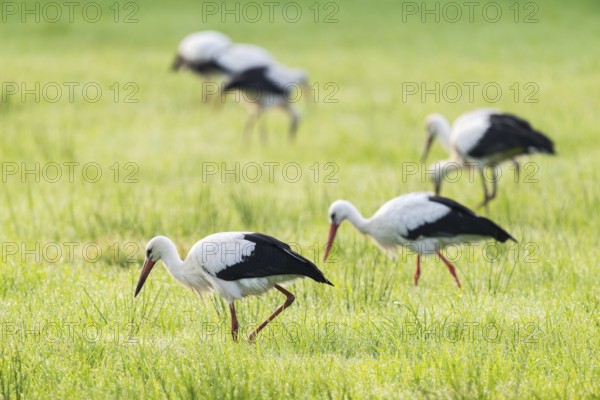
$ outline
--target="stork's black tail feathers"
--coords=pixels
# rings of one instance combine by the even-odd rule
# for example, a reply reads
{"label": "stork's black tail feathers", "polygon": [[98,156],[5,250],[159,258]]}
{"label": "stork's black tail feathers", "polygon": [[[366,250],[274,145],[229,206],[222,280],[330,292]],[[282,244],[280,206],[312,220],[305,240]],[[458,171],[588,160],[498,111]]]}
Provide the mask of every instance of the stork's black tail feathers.
{"label": "stork's black tail feathers", "polygon": [[[451,199],[439,196],[430,196],[428,200],[442,204],[453,210],[436,223],[437,235],[441,234],[446,236],[469,235],[477,235],[486,237],[490,237],[500,242],[505,242],[509,240],[517,242],[509,233],[497,224],[489,219],[476,214],[471,210],[459,203]],[[415,237],[420,234],[419,229],[412,231]],[[428,224],[432,226],[436,224]]]}
{"label": "stork's black tail feathers", "polygon": [[525,151],[530,154],[535,153],[556,154],[553,141],[543,133],[534,129],[529,122],[513,114],[507,113],[493,116],[492,119],[496,122],[512,128],[515,132],[519,132],[526,146]]}
{"label": "stork's black tail feathers", "polygon": [[513,237],[505,230],[494,222],[489,219],[484,217],[478,216],[479,221],[482,227],[487,231],[487,235],[502,243],[506,242],[507,240],[511,240],[516,243],[518,241]]}
{"label": "stork's black tail feathers", "polygon": [[552,155],[556,155],[553,141],[539,131],[533,130],[529,132],[529,138],[532,143],[527,149],[529,153],[543,153]]}
{"label": "stork's black tail feathers", "polygon": [[[253,233],[244,233],[244,239],[256,243],[254,254],[245,258],[244,277],[259,277],[286,274],[306,276],[318,282],[334,286],[317,267],[314,263],[291,249],[289,245],[271,236],[255,232]],[[227,269],[234,270],[234,266]]]}

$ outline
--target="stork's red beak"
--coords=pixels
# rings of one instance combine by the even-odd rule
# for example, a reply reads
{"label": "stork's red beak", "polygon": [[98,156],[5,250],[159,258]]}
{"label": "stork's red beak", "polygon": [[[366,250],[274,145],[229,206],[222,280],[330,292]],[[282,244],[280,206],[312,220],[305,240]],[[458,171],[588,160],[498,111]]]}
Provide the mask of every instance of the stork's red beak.
{"label": "stork's red beak", "polygon": [[425,162],[431,146],[433,142],[433,135],[428,135],[427,138],[423,152],[421,157],[421,161],[424,162]]}
{"label": "stork's red beak", "polygon": [[339,226],[333,223],[330,225],[330,229],[327,243],[323,261],[327,261],[326,260],[330,252],[332,245],[334,241],[337,230]]}
{"label": "stork's red beak", "polygon": [[147,258],[145,261],[139,278],[135,292],[134,297],[136,297],[141,290],[154,265],[156,263],[151,260]]}

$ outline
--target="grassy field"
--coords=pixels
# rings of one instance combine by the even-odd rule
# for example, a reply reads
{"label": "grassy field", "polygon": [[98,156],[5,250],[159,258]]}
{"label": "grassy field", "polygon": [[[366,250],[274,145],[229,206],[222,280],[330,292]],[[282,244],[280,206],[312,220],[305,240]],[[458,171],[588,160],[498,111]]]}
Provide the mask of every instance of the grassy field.
{"label": "grassy field", "polygon": [[[344,2],[298,2],[301,18],[278,2],[271,19],[265,5],[260,18],[243,3],[193,2],[93,3],[93,9],[78,3],[71,17],[61,1],[61,16],[44,3],[4,2],[0,26],[2,167],[0,222],[0,398],[442,398],[596,398],[600,396],[600,288],[597,263],[600,157],[597,134],[600,85],[598,45],[598,1],[497,2],[501,17],[485,2],[476,4],[472,22],[465,6],[460,17],[438,2],[439,14],[427,14],[420,2],[379,1],[372,5],[356,0]],[[433,188],[418,161],[424,139],[423,118],[432,111],[452,117],[479,106],[493,106],[522,115],[557,142],[557,157],[531,157],[520,183],[505,168],[498,197],[486,213],[519,240],[519,245],[492,247],[488,244],[449,250],[465,287],[458,291],[441,261],[426,258],[419,288],[412,287],[415,256],[404,252],[398,260],[388,259],[348,224],[339,229],[337,250],[329,263],[320,262],[328,228],[327,207],[336,198],[350,199],[368,216],[394,195]],[[298,301],[260,335],[255,345],[230,341],[228,307],[215,296],[198,297],[178,286],[161,266],[153,272],[140,296],[132,298],[147,240],[159,233],[173,238],[183,256],[198,239],[216,231],[257,230],[293,243],[323,270],[335,288],[304,280],[290,286]],[[168,69],[178,42],[189,31],[217,28],[237,41],[261,44],[286,64],[306,68],[314,84],[304,116],[296,143],[290,145],[286,138],[287,118],[279,111],[267,114],[269,143],[263,147],[255,134],[248,146],[240,141],[246,110],[232,98],[219,109],[202,103],[202,82],[189,74],[172,74]],[[249,331],[283,301],[281,294],[271,293],[237,304],[242,330]],[[444,186],[444,194],[472,207],[481,199],[480,182],[465,178]],[[438,144],[429,160],[445,156]]]}

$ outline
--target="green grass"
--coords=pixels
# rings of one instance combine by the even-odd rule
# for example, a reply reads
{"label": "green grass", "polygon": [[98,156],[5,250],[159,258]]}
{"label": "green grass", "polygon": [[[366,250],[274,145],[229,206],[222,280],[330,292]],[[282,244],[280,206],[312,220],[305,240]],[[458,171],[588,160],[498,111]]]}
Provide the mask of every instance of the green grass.
{"label": "green grass", "polygon": [[[307,17],[294,25],[276,17],[275,23],[240,23],[215,17],[202,24],[201,4],[141,2],[135,24],[112,23],[108,2],[101,4],[106,14],[97,24],[87,23],[76,14],[76,23],[22,23],[12,15],[0,24],[3,90],[7,82],[46,83],[95,82],[104,90],[98,103],[85,102],[76,90],[75,101],[35,102],[32,97],[7,96],[0,104],[3,168],[78,162],[72,184],[65,174],[57,183],[16,175],[3,176],[0,213],[0,398],[246,398],[269,397],[318,398],[591,398],[599,396],[600,302],[597,261],[600,153],[596,131],[599,102],[597,2],[590,0],[575,5],[557,1],[539,2],[538,24],[513,23],[509,2],[501,3],[506,16],[494,25],[477,17],[474,23],[421,22],[417,15],[403,23],[401,3],[386,0],[370,6],[360,1],[339,3],[338,24],[313,23],[308,3],[301,3]],[[336,262],[318,264],[335,285],[334,289],[305,279],[290,286],[298,300],[251,344],[230,341],[228,307],[219,299],[210,295],[201,299],[177,285],[162,267],[153,272],[139,298],[132,297],[147,240],[160,233],[173,238],[183,255],[201,237],[217,231],[257,230],[297,244],[306,256],[320,260],[328,227],[326,208],[338,197],[353,201],[367,216],[386,200],[402,193],[432,188],[422,176],[406,176],[407,163],[417,162],[424,139],[423,119],[429,112],[441,112],[452,118],[469,108],[492,105],[524,116],[557,142],[558,157],[530,157],[537,167],[536,183],[514,183],[509,175],[501,179],[499,198],[492,203],[487,214],[519,239],[520,245],[505,246],[497,261],[490,261],[483,243],[455,258],[464,289],[458,291],[441,261],[426,259],[419,288],[411,286],[416,259],[406,252],[397,261],[386,257],[346,224],[339,230]],[[242,106],[231,101],[218,110],[201,103],[201,83],[192,76],[167,71],[179,39],[191,30],[220,29],[236,40],[264,45],[285,63],[304,67],[321,90],[332,81],[339,89],[332,104],[321,97],[305,111],[297,142],[288,146],[284,114],[268,113],[269,144],[261,147],[257,134],[248,147],[239,143],[246,113]],[[487,105],[480,93],[454,103],[415,96],[403,101],[403,84],[410,83],[497,82],[504,91],[499,102]],[[250,163],[280,162],[270,183],[265,166],[259,182],[203,174],[203,165],[238,162],[242,168]],[[284,300],[278,293],[238,303],[242,329],[248,332]],[[480,183],[463,181],[444,185],[444,194],[472,207],[481,199]],[[137,103],[114,102],[110,88],[116,81],[124,95],[128,81],[138,86]],[[515,101],[510,85],[537,84],[536,104]],[[81,166],[96,162],[103,174],[97,183],[81,175]],[[303,176],[295,183],[280,172],[289,161],[299,164]],[[337,183],[325,183],[326,163],[335,163]],[[430,158],[445,156],[438,145]],[[136,182],[124,182],[131,171]]]}

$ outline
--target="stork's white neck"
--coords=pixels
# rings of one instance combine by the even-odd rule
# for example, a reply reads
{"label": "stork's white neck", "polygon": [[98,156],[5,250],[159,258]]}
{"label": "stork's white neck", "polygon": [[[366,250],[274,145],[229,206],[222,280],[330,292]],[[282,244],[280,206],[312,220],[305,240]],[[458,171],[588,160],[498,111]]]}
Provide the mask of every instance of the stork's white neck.
{"label": "stork's white neck", "polygon": [[436,135],[440,141],[442,145],[448,152],[452,152],[452,147],[450,141],[452,131],[451,126],[448,120],[444,117],[440,117],[436,123]]}
{"label": "stork's white neck", "polygon": [[164,255],[162,260],[169,271],[169,272],[173,273],[173,271],[175,271],[180,270],[184,262],[180,257],[178,253],[175,251],[176,252],[171,252]]}
{"label": "stork's white neck", "polygon": [[348,202],[348,214],[347,219],[353,226],[363,234],[370,234],[370,220],[364,218],[358,209],[352,204]]}
{"label": "stork's white neck", "polygon": [[174,243],[170,240],[164,242],[164,244],[161,249],[161,258],[164,264],[171,275],[176,279],[180,280],[181,275],[183,268],[184,261],[180,257],[178,253],[177,249]]}

